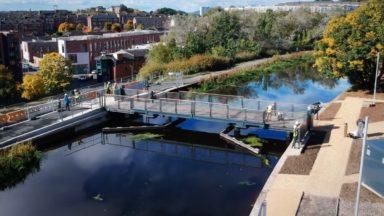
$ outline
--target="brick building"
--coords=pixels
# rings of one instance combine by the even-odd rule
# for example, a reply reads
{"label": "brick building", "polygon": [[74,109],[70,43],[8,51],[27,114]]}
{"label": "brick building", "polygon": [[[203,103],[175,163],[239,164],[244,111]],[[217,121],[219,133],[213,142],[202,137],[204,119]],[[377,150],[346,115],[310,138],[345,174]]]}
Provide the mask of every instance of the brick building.
{"label": "brick building", "polygon": [[21,45],[22,57],[23,63],[28,65],[29,66],[34,68],[38,68],[39,66],[38,61],[35,61],[41,59],[45,54],[53,52],[58,52],[58,46],[56,38],[51,40],[38,40],[26,41],[22,41]]}
{"label": "brick building", "polygon": [[120,20],[116,14],[98,14],[96,15],[88,16],[87,21],[87,25],[90,30],[94,31],[103,29],[106,23],[120,23]]}
{"label": "brick building", "polygon": [[21,36],[25,37],[42,36],[56,32],[59,25],[64,22],[76,23],[76,24],[80,23],[87,26],[87,17],[83,15],[77,15],[72,12],[64,10],[48,10],[46,11],[14,11],[0,12],[0,31],[8,31],[13,30],[18,32]]}
{"label": "brick building", "polygon": [[162,30],[169,29],[170,21],[171,20],[167,17],[163,16],[160,17],[154,16],[150,17],[137,17],[133,18],[133,24],[135,29],[140,25],[145,29],[151,29]]}
{"label": "brick building", "polygon": [[148,49],[131,49],[127,50],[121,50],[117,52],[110,54],[103,54],[100,56],[95,58],[96,62],[96,69],[99,81],[113,80],[117,82],[124,78],[129,77],[136,75],[144,64],[145,62],[147,52],[148,54]]}
{"label": "brick building", "polygon": [[100,35],[74,36],[62,38],[58,38],[58,43],[59,53],[63,56],[72,60],[75,74],[86,74],[91,72],[91,70],[95,69],[95,57],[101,56],[101,53],[111,53],[116,52],[122,49],[129,49],[136,45],[154,43],[160,41],[160,37],[164,34],[163,32],[146,30],[144,31],[140,31],[116,33],[111,33]]}
{"label": "brick building", "polygon": [[14,75],[15,80],[20,81],[22,80],[21,56],[20,49],[20,40],[18,34],[14,32],[0,32],[0,64],[4,65],[12,71]]}

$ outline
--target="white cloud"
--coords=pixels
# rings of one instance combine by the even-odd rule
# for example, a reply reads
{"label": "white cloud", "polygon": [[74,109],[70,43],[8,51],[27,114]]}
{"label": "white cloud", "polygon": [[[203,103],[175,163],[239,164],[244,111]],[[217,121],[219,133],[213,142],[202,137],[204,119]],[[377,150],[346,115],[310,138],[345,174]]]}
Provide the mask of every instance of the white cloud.
{"label": "white cloud", "polygon": [[270,5],[278,3],[292,1],[296,0],[239,0],[235,1],[231,0],[142,0],[138,1],[130,0],[91,0],[93,1],[85,0],[0,0],[0,10],[27,10],[31,9],[34,10],[43,10],[52,9],[54,5],[58,5],[59,9],[68,9],[73,10],[81,8],[85,8],[99,5],[107,7],[113,5],[124,4],[130,7],[137,8],[148,11],[163,7],[169,7],[186,11],[190,12],[198,10],[200,6],[216,6],[227,7],[233,5],[237,6],[254,5]]}

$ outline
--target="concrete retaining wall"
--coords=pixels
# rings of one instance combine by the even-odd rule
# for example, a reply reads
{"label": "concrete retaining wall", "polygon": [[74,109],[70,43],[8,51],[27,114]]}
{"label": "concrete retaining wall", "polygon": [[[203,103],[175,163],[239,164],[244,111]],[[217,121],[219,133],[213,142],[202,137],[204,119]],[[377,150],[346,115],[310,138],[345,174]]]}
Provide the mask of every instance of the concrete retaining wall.
{"label": "concrete retaining wall", "polygon": [[41,139],[55,134],[68,129],[73,128],[75,132],[79,132],[87,129],[94,126],[102,123],[108,120],[107,112],[103,109],[97,109],[83,115],[78,116],[67,120],[62,122],[58,122],[54,124],[44,127],[38,129],[21,135],[5,141],[0,143],[0,148],[7,148],[16,144],[28,141],[32,141],[37,139]]}

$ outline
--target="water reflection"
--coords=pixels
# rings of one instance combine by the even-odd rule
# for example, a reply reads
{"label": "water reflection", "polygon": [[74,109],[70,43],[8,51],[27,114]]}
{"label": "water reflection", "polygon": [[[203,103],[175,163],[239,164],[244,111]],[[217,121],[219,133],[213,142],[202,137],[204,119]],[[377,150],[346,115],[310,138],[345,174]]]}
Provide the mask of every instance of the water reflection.
{"label": "water reflection", "polygon": [[40,169],[40,158],[39,158],[28,161],[27,163],[21,164],[24,162],[20,160],[18,164],[9,165],[7,168],[3,167],[1,168],[3,168],[0,172],[0,191],[7,189],[9,189],[15,187],[19,184],[23,183],[27,178],[28,176],[33,174],[39,171]]}
{"label": "water reflection", "polygon": [[[257,158],[243,152],[221,148],[196,145],[186,145],[172,141],[164,140],[132,142],[130,135],[112,134],[103,138],[100,133],[77,140],[64,142],[65,146],[49,151],[43,159],[40,172],[28,178],[25,182],[12,189],[0,192],[0,215],[4,216],[13,215],[163,215],[248,215],[257,196],[270,173],[272,168],[266,168],[262,166]],[[278,157],[271,157],[272,167],[277,161]]]}
{"label": "water reflection", "polygon": [[251,98],[259,98],[265,100],[273,100],[285,102],[293,102],[303,104],[310,104],[319,101],[324,102],[328,102],[347,89],[351,86],[348,81],[344,79],[337,79],[325,77],[315,70],[308,64],[300,65],[293,68],[287,68],[283,71],[276,71],[271,74],[262,74],[255,78],[251,81],[240,86],[224,86],[214,91],[215,93],[235,95],[239,95]]}

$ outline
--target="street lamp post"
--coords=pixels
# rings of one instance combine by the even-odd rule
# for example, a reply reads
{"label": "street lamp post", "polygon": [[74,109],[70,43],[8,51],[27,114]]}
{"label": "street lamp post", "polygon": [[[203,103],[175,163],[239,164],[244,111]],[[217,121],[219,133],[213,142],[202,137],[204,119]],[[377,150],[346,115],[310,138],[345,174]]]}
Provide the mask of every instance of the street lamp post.
{"label": "street lamp post", "polygon": [[376,96],[377,86],[377,82],[379,70],[379,68],[380,54],[378,51],[377,56],[377,62],[375,74],[374,92],[373,98],[373,102],[372,106],[375,106],[376,104]]}

